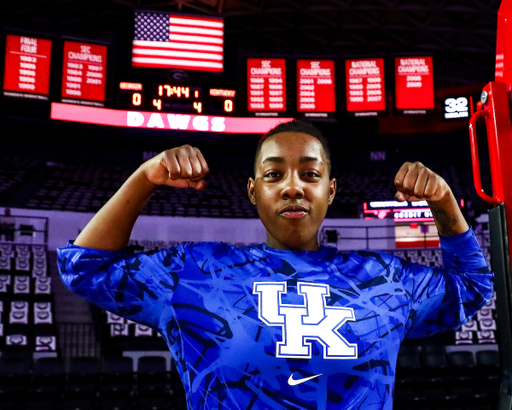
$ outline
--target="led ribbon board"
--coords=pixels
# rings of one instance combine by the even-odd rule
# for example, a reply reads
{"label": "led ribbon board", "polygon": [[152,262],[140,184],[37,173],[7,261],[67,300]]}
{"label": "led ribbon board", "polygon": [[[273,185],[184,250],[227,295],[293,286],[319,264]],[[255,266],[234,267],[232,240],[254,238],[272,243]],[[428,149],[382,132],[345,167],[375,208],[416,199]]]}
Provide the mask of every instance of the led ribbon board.
{"label": "led ribbon board", "polygon": [[171,113],[138,111],[131,111],[82,106],[73,104],[51,103],[51,119],[111,126],[147,129],[153,129],[185,131],[211,132],[216,133],[261,134],[265,133],[282,122],[289,122],[292,118],[246,118],[203,115],[195,115]]}
{"label": "led ribbon board", "polygon": [[405,201],[401,202],[392,200],[388,201],[374,201],[363,204],[363,211],[365,219],[385,219],[390,218],[397,222],[427,222],[434,221],[433,215],[428,205],[427,201],[409,202]]}

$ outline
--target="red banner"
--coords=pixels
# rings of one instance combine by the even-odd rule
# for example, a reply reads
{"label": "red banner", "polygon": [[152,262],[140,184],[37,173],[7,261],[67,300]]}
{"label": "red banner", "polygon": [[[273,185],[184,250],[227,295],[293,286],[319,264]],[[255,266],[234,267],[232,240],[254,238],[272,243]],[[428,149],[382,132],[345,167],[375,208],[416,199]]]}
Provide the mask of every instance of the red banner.
{"label": "red banner", "polygon": [[347,108],[348,112],[357,113],[374,112],[376,116],[378,111],[386,111],[385,85],[384,82],[384,60],[381,58],[369,59],[346,60],[345,64],[346,72]]}
{"label": "red banner", "polygon": [[263,59],[249,58],[247,62],[248,111],[253,112],[278,112],[286,111],[286,63],[285,59]]}
{"label": "red banner", "polygon": [[334,60],[297,60],[297,112],[304,112],[327,113],[336,111],[335,96],[335,84],[334,79],[335,71]]}
{"label": "red banner", "polygon": [[107,46],[77,42],[65,41],[64,46],[62,83],[62,90],[61,95],[63,99],[86,100],[104,102],[105,98],[106,65],[107,55]]}
{"label": "red banner", "polygon": [[[48,99],[51,57],[51,48],[52,44],[51,40],[14,35],[8,34],[6,38],[5,71],[4,74],[4,94],[12,96],[26,96],[26,94],[37,94],[45,96],[43,99]],[[10,94],[8,91],[15,92]]]}
{"label": "red banner", "polygon": [[395,58],[395,96],[396,108],[400,110],[418,110],[434,109],[433,63],[431,55],[427,57],[399,57]]}

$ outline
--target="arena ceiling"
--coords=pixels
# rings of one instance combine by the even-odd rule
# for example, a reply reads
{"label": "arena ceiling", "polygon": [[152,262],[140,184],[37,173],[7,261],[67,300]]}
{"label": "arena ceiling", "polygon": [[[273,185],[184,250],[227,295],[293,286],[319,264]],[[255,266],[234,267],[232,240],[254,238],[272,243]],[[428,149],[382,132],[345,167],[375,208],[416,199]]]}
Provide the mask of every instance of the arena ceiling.
{"label": "arena ceiling", "polygon": [[237,50],[285,55],[346,57],[361,56],[388,56],[408,54],[434,54],[436,82],[442,86],[484,83],[494,79],[494,58],[496,39],[497,13],[501,0],[88,0],[21,0],[3,1],[0,7],[0,21],[4,28],[21,27],[83,37],[110,38],[133,32],[133,9],[154,10],[218,16],[225,18],[225,37],[227,46]]}

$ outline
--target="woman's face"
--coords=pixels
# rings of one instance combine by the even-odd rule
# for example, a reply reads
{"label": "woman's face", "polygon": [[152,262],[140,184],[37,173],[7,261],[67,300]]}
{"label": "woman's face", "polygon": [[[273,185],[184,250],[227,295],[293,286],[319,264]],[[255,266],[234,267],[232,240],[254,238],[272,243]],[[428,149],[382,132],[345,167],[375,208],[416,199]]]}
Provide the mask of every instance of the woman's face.
{"label": "woman's face", "polygon": [[251,201],[257,208],[259,216],[267,231],[267,245],[277,249],[300,250],[318,250],[317,233],[336,192],[336,180],[329,177],[329,166],[321,142],[310,135],[298,132],[283,132],[272,136],[263,142],[259,156],[256,160],[255,177],[248,180],[248,194]]}

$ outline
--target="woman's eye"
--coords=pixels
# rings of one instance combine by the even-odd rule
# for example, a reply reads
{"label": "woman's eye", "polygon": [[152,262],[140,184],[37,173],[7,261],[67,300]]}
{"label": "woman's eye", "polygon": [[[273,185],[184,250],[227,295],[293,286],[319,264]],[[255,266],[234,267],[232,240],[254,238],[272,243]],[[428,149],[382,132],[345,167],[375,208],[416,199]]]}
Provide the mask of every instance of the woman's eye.
{"label": "woman's eye", "polygon": [[270,178],[275,178],[279,176],[280,175],[276,172],[270,172],[266,174],[265,177]]}
{"label": "woman's eye", "polygon": [[318,178],[319,176],[320,175],[315,172],[309,172],[305,173],[305,176],[309,178]]}

